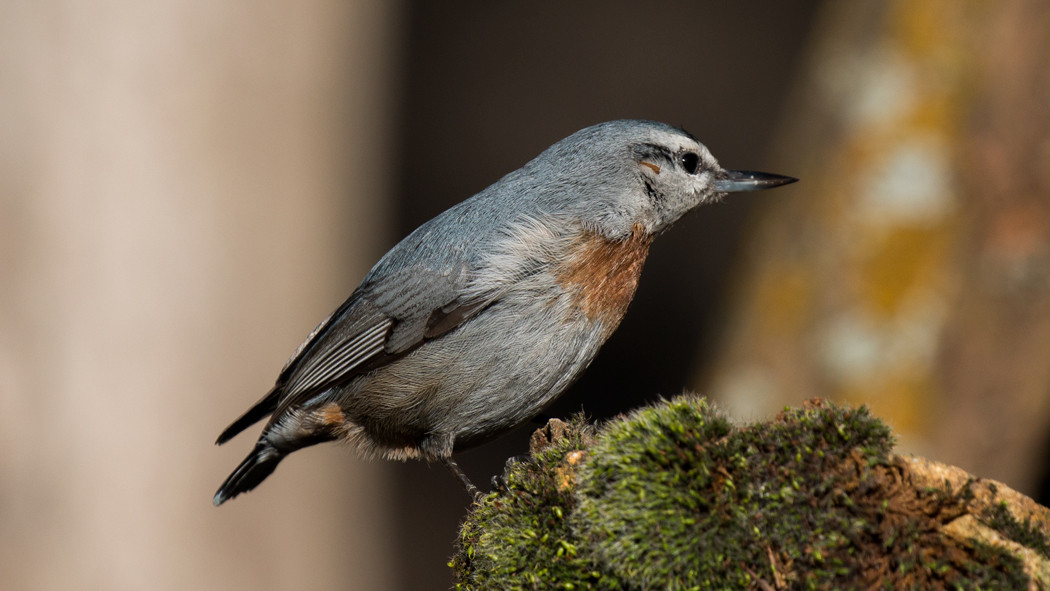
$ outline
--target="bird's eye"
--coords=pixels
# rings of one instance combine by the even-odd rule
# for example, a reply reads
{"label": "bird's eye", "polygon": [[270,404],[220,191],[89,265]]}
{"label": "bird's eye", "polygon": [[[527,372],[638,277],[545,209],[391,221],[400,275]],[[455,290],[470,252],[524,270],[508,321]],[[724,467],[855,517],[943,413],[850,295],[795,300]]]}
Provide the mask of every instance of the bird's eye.
{"label": "bird's eye", "polygon": [[685,171],[690,174],[696,174],[699,168],[700,158],[697,153],[689,152],[685,152],[680,157],[680,161]]}

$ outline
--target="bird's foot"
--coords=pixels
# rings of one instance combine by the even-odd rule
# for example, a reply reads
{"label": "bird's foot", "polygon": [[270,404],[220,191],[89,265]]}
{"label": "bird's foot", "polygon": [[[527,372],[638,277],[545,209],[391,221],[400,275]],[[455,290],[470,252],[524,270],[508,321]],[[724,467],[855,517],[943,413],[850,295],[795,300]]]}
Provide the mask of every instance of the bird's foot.
{"label": "bird's foot", "polygon": [[492,491],[496,491],[505,492],[509,490],[509,485],[506,480],[505,475],[507,470],[520,463],[528,461],[531,457],[531,454],[519,454],[508,458],[505,464],[505,470],[503,474],[498,474],[492,477],[491,482],[491,487]]}

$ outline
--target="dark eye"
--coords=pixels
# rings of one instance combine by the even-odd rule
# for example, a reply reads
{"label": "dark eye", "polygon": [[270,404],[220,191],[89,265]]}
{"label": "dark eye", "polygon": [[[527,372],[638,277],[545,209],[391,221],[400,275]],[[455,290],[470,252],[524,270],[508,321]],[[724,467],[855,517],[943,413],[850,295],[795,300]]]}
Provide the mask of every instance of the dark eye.
{"label": "dark eye", "polygon": [[700,157],[695,153],[687,152],[680,155],[680,161],[685,171],[690,174],[695,174],[697,173],[700,161]]}

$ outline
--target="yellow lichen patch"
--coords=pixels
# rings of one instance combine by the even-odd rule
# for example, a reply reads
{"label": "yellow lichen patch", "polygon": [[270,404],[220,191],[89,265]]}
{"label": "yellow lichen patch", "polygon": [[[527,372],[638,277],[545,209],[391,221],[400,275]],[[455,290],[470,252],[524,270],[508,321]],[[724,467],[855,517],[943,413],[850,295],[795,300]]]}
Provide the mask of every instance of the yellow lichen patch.
{"label": "yellow lichen patch", "polygon": [[765,335],[772,336],[778,334],[791,334],[803,328],[810,315],[814,287],[812,274],[802,265],[785,265],[777,268],[762,277],[757,289],[757,293],[760,329]]}
{"label": "yellow lichen patch", "polygon": [[915,291],[928,289],[938,278],[939,270],[945,262],[947,236],[943,229],[934,227],[900,226],[890,230],[868,251],[860,273],[863,283],[863,294],[870,311],[880,317],[889,318],[900,312],[901,304]]}
{"label": "yellow lichen patch", "polygon": [[959,111],[960,105],[949,96],[943,95],[936,95],[919,104],[909,116],[908,124],[910,129],[922,132],[930,132],[948,137],[955,136],[944,132],[952,128],[951,123],[959,120],[962,115]]}
{"label": "yellow lichen patch", "polygon": [[958,8],[959,0],[897,0],[892,11],[890,20],[891,36],[913,56],[926,56],[937,52],[951,45],[954,40],[951,38],[957,27],[945,26],[950,21]]}
{"label": "yellow lichen patch", "polygon": [[923,433],[928,426],[928,419],[931,415],[930,403],[936,391],[930,377],[923,367],[910,370],[906,369],[883,375],[864,383],[856,383],[842,386],[836,397],[851,404],[867,404],[871,409],[873,414],[886,420],[895,431],[902,433]]}
{"label": "yellow lichen patch", "polygon": [[587,453],[581,450],[570,452],[570,453],[566,455],[565,461],[569,464],[574,466],[581,462]]}
{"label": "yellow lichen patch", "polygon": [[564,462],[558,465],[555,469],[555,481],[556,485],[560,491],[567,491],[575,487],[576,483],[576,476],[579,465],[586,456],[586,452],[581,450],[576,450],[566,455]]}

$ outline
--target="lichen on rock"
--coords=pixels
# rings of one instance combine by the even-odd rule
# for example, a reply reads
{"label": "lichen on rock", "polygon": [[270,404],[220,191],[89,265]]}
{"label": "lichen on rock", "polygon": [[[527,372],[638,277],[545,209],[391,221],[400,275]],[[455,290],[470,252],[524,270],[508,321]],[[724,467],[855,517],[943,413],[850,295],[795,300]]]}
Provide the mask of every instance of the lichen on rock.
{"label": "lichen on rock", "polygon": [[453,561],[458,589],[990,589],[1044,588],[1047,582],[1048,517],[1045,508],[1015,500],[1013,491],[931,462],[895,456],[889,428],[866,410],[813,401],[798,409],[786,409],[771,421],[738,427],[699,397],[684,396],[639,410],[595,428],[578,416],[568,423],[553,421],[533,436],[531,458],[508,466],[501,487],[478,503],[464,522]]}

